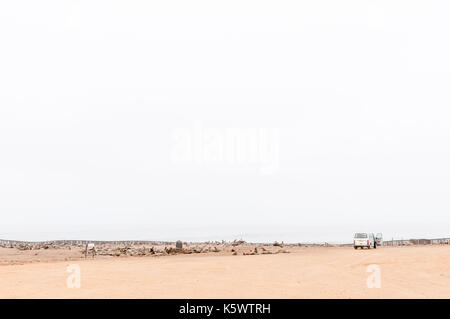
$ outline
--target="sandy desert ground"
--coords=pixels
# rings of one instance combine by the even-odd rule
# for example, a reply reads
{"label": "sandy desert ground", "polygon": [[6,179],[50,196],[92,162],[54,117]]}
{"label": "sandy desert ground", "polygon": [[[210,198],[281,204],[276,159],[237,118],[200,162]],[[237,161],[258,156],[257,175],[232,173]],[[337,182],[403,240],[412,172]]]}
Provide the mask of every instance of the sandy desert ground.
{"label": "sandy desert ground", "polygon": [[[87,259],[80,258],[79,251],[67,250],[19,251],[0,247],[0,298],[450,298],[450,245],[436,246],[383,247],[375,250],[355,250],[350,247],[288,247],[289,253],[249,255],[222,253],[187,254],[146,257],[118,257]],[[381,272],[381,288],[368,289],[366,281],[369,275],[367,268],[371,264],[379,265]],[[74,264],[80,266],[81,288],[67,288],[68,267]],[[250,246],[239,249],[252,251]]]}

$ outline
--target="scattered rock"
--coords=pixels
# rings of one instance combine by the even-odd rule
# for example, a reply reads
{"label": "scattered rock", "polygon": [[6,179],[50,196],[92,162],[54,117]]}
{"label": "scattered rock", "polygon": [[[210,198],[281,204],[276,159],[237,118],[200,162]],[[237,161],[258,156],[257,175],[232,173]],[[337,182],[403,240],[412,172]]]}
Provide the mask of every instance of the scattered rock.
{"label": "scattered rock", "polygon": [[241,238],[241,240],[234,240],[231,244],[232,246],[236,246],[240,245],[245,244],[245,240],[244,242]]}
{"label": "scattered rock", "polygon": [[243,255],[257,255],[253,252],[249,252],[249,253],[244,252]]}
{"label": "scattered rock", "polygon": [[273,245],[273,246],[278,247],[283,247],[284,245],[283,241],[282,243],[278,243],[276,240]]}

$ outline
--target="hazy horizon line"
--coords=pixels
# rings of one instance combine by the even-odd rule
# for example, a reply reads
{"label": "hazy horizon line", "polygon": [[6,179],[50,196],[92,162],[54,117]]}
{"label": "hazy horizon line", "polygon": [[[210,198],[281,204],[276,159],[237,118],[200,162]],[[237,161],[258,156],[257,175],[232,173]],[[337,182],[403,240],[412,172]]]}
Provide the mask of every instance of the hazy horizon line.
{"label": "hazy horizon line", "polygon": [[[104,243],[130,243],[128,242],[137,243],[174,243],[178,240],[145,240],[139,239],[117,240],[102,240],[80,239],[60,239],[44,240],[36,241],[24,240],[8,239],[0,238],[0,242],[33,243],[41,243],[64,242],[81,242]],[[315,245],[329,243],[327,244],[343,245],[350,244],[353,242],[337,241],[282,241],[284,240],[278,241],[247,241],[242,238],[238,239],[237,238],[233,240],[212,240],[194,241],[178,239],[181,241],[187,243],[224,243],[232,243],[236,241],[244,241],[244,243],[253,244],[272,244],[277,243],[289,245],[303,244],[306,245]],[[413,237],[409,238],[402,238],[398,239],[392,238],[387,240],[383,240],[384,242],[397,241],[404,240],[402,241],[417,240],[429,240],[450,239],[450,237]]]}

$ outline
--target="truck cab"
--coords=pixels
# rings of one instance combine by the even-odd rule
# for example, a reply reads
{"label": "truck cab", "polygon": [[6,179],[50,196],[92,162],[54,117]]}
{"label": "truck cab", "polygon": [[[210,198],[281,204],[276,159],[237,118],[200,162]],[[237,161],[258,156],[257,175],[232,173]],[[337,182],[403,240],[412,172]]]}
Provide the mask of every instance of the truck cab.
{"label": "truck cab", "polygon": [[377,246],[382,246],[383,244],[383,234],[381,233],[377,233],[375,237],[375,241]]}

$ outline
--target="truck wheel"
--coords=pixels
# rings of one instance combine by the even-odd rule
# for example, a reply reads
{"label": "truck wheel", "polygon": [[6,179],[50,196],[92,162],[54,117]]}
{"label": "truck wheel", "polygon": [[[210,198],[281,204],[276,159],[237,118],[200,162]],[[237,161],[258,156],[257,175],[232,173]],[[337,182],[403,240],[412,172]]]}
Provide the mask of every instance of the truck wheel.
{"label": "truck wheel", "polygon": [[378,248],[377,247],[377,244],[375,242],[374,244],[374,249]]}
{"label": "truck wheel", "polygon": [[358,247],[356,246],[354,246],[354,248],[356,251]]}

